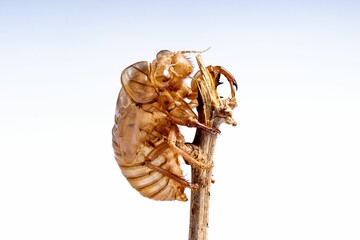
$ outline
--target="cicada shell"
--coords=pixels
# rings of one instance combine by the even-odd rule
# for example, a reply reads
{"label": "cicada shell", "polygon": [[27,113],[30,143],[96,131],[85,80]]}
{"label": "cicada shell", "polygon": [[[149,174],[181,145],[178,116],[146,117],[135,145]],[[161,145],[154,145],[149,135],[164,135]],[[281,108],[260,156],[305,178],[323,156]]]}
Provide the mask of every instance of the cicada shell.
{"label": "cicada shell", "polygon": [[[208,127],[200,123],[197,116],[192,109],[197,106],[197,90],[195,82],[199,77],[199,72],[189,88],[183,81],[189,77],[193,70],[193,66],[185,55],[190,51],[171,52],[164,49],[158,53],[156,59],[151,63],[143,61],[131,65],[124,70],[121,75],[122,88],[119,94],[116,106],[115,123],[112,131],[113,147],[116,160],[123,174],[134,189],[145,197],[156,200],[171,200],[188,201],[185,192],[185,188],[197,188],[184,178],[180,164],[180,156],[188,163],[197,168],[208,168],[213,165],[204,165],[204,159],[198,146],[186,142],[179,130],[179,125],[200,128],[215,134],[220,130]],[[236,85],[234,78],[220,66],[215,67],[207,67],[214,75],[217,82],[220,73],[225,73],[231,85]]]}

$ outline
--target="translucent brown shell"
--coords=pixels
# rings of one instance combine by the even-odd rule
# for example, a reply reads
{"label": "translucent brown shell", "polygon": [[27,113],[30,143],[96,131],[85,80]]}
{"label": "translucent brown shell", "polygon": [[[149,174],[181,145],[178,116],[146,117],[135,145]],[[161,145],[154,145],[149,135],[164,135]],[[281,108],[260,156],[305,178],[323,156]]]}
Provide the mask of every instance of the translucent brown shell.
{"label": "translucent brown shell", "polygon": [[140,103],[149,103],[154,101],[157,99],[158,95],[149,78],[150,72],[149,63],[145,61],[141,61],[131,65],[122,72],[121,77],[122,86],[126,89],[126,91],[135,102]]}
{"label": "translucent brown shell", "polygon": [[[184,179],[179,160],[179,156],[196,168],[210,168],[212,164],[204,164],[204,159],[198,146],[186,142],[177,125],[200,128],[214,134],[219,133],[219,129],[214,129],[199,122],[197,116],[192,110],[197,104],[197,91],[196,83],[201,77],[200,73],[196,74],[192,81],[191,88],[184,83],[184,79],[188,78],[193,68],[188,58],[183,55],[189,51],[175,52],[161,51],[152,63],[142,61],[131,65],[124,70],[121,75],[121,81],[123,88],[120,90],[116,106],[115,123],[112,132],[112,143],[116,160],[122,172],[132,187],[145,197],[156,200],[173,200],[186,201],[185,188],[197,188]],[[227,77],[231,86],[237,83],[229,73],[219,66],[213,67],[209,66],[208,68],[217,82],[221,73]]]}
{"label": "translucent brown shell", "polygon": [[[166,137],[169,133],[171,127],[171,123],[167,119],[165,114],[159,111],[154,109],[150,113],[146,108],[150,106],[139,106],[132,100],[123,88],[119,94],[115,119],[115,124],[113,128],[113,145],[115,157],[122,172],[132,187],[139,191],[145,197],[157,200],[175,200],[186,201],[187,197],[184,193],[185,186],[177,181],[166,175],[149,167],[144,162],[148,160],[155,166],[165,170],[182,180],[182,172],[177,154],[169,148],[166,142]],[[155,148],[162,153],[151,161],[148,156]]]}

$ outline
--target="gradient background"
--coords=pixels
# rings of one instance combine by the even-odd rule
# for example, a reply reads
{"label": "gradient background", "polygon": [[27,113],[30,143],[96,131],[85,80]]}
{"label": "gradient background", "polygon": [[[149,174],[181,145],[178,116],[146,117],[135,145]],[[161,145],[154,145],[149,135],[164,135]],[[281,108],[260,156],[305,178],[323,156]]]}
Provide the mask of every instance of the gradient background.
{"label": "gradient background", "polygon": [[151,61],[159,50],[201,50],[211,47],[203,56],[205,64],[222,65],[232,72],[239,82],[238,101],[235,117],[239,123],[238,127],[222,126],[216,153],[210,212],[209,239],[315,239],[360,239],[360,107],[360,4],[356,1],[106,1],[21,1],[0,1],[0,4],[0,228],[0,239],[187,239],[188,233],[189,203],[152,201],[141,197],[126,181],[115,162],[111,145],[111,132],[116,99],[120,87],[119,76],[124,67],[141,60]]}

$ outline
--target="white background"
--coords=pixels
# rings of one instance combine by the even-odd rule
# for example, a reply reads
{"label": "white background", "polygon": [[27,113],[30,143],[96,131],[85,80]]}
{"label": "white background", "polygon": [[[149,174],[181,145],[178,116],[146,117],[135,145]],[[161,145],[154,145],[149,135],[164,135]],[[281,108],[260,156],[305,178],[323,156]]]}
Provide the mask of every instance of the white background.
{"label": "white background", "polygon": [[211,47],[203,56],[205,64],[222,65],[236,77],[239,83],[238,100],[239,105],[235,112],[238,127],[222,126],[216,149],[214,175],[215,183],[211,188],[211,197],[209,239],[242,239],[246,240],[283,239],[360,239],[360,129],[359,125],[360,85],[360,30],[359,3],[350,1],[199,1],[170,2],[166,1],[97,1],[0,1],[0,239],[188,239],[189,202],[158,202],[142,198],[126,181],[115,162],[111,145],[111,131],[117,95],[120,88],[119,75],[126,66],[141,60],[151,61],[158,50],[201,50]]}

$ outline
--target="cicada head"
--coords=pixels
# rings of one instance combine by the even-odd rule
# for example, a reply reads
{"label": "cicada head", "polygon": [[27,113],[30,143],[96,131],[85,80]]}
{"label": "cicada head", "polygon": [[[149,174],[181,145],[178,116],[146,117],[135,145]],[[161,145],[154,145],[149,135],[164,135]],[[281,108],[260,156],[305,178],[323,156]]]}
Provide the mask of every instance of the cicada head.
{"label": "cicada head", "polygon": [[154,69],[154,82],[155,86],[161,89],[165,89],[170,85],[177,85],[178,81],[181,84],[184,79],[190,75],[193,70],[192,64],[186,56],[184,56],[183,52],[172,52],[168,50],[163,50],[157,53],[156,59],[153,63]]}

